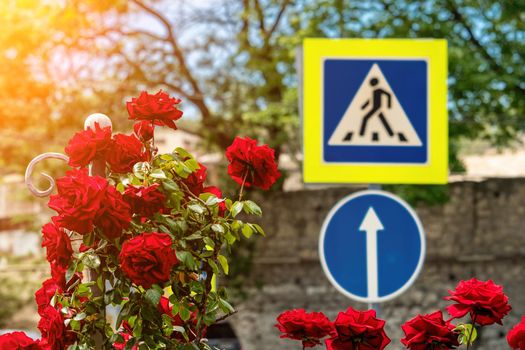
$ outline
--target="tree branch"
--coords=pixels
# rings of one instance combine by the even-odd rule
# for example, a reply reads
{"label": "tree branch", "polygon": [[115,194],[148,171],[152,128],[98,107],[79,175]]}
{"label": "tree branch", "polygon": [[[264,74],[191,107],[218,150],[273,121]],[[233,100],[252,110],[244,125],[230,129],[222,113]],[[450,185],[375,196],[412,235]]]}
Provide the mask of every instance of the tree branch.
{"label": "tree branch", "polygon": [[282,17],[287,8],[291,1],[289,0],[285,0],[281,5],[280,9],[273,24],[267,34],[267,36],[268,40],[269,40],[278,27],[280,23]]}
{"label": "tree branch", "polygon": [[200,110],[203,121],[209,121],[212,117],[211,113],[202,96],[203,96],[202,92],[195,78],[188,68],[184,55],[177,42],[173,34],[173,27],[167,18],[160,13],[158,11],[139,0],[130,0],[136,5],[160,21],[164,26],[167,33],[166,41],[170,43],[173,53],[179,64],[181,74],[187,79],[193,91],[194,98],[190,100]]}
{"label": "tree branch", "polygon": [[[469,40],[475,47],[485,60],[487,60],[491,68],[496,72],[501,74],[506,73],[505,69],[498,63],[494,57],[490,55],[486,49],[475,35],[471,27],[465,18],[461,13],[453,0],[448,0],[447,2],[450,11],[456,21],[468,32]],[[525,89],[515,83],[514,88],[520,92],[525,94]]]}
{"label": "tree branch", "polygon": [[255,9],[259,23],[259,28],[263,37],[267,37],[267,33],[265,27],[264,18],[264,14],[260,4],[259,0],[253,0]]}

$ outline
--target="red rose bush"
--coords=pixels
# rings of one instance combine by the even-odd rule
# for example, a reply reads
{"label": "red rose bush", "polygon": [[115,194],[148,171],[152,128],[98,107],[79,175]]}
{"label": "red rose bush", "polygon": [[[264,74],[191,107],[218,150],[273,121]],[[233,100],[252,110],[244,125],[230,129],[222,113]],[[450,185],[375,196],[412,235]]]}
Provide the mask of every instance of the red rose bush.
{"label": "red rose bush", "polygon": [[[112,134],[110,127],[102,127],[97,123],[74,135],[65,149],[72,169],[56,181],[57,193],[49,198],[49,207],[58,213],[42,228],[43,242],[52,275],[35,294],[40,320],[37,326],[43,337],[36,341],[19,332],[0,336],[0,349],[84,350],[88,349],[211,349],[205,338],[207,327],[232,315],[235,311],[227,299],[227,292],[220,286],[213,288],[212,279],[229,273],[227,253],[236,242],[255,233],[264,234],[261,226],[243,221],[251,215],[261,215],[261,209],[252,201],[242,200],[244,188],[252,185],[268,190],[279,176],[273,150],[250,139],[250,146],[238,148],[235,142],[228,152],[232,177],[238,183],[240,175],[244,180],[235,199],[225,198],[219,188],[206,183],[208,169],[181,147],[168,154],[157,154],[154,132],[157,125],[177,129],[175,122],[181,118],[180,101],[161,91],[155,94],[144,92],[126,104],[130,120],[136,120],[133,134]],[[108,305],[119,311],[115,324],[105,317]]]}
{"label": "red rose bush", "polygon": [[[435,350],[456,349],[463,346],[471,350],[477,337],[477,327],[484,327],[495,323],[502,324],[502,319],[508,314],[511,309],[508,298],[503,292],[503,288],[491,280],[483,281],[474,278],[467,281],[461,281],[454,290],[449,291],[450,295],[444,298],[454,303],[446,308],[452,318],[446,319],[441,310],[425,315],[418,315],[406,322],[401,327],[405,335],[400,341],[408,350]],[[382,350],[388,347],[390,340],[384,329],[386,322],[376,317],[375,310],[357,311],[350,307],[344,312],[340,312],[332,323],[324,314],[318,312],[308,313],[303,309],[286,311],[277,317],[277,327],[281,333],[281,338],[287,338],[302,341],[303,348],[321,345],[321,339],[325,339],[326,350]],[[507,335],[507,341],[512,350],[525,350],[525,315],[521,322],[514,327]],[[470,322],[453,324],[452,321],[460,319],[468,315]]]}

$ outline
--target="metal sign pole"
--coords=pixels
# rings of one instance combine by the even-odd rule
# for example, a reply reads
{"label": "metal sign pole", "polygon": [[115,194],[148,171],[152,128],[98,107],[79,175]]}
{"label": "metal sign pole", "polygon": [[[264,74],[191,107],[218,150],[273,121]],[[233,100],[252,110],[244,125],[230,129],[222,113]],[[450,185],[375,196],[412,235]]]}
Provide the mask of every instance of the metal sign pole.
{"label": "metal sign pole", "polygon": [[[376,317],[379,317],[380,311],[380,304],[378,303],[368,303],[368,309],[371,310],[371,309],[376,311]],[[382,185],[378,184],[369,184],[368,187],[369,190],[380,190],[382,189]]]}

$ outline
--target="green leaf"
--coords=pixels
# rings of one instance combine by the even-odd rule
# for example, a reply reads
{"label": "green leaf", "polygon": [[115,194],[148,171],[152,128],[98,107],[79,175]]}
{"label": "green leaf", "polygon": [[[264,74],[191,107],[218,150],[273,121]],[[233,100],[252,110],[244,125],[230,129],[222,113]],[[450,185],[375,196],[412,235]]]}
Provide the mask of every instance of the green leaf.
{"label": "green leaf", "polygon": [[231,313],[235,311],[232,305],[230,304],[225,300],[221,298],[219,298],[218,303],[219,301],[219,306],[223,312],[227,314]]}
{"label": "green leaf", "polygon": [[170,154],[164,154],[160,155],[160,157],[162,160],[171,161],[174,159],[172,155]]}
{"label": "green leaf", "polygon": [[120,191],[118,192],[123,193],[125,190],[125,188],[123,184],[122,183],[118,183],[116,186],[117,191]]}
{"label": "green leaf", "polygon": [[218,257],[217,258],[225,274],[228,275],[229,271],[229,267],[227,258],[226,257],[222,255],[218,255]]}
{"label": "green leaf", "polygon": [[200,165],[199,164],[195,159],[192,158],[187,160],[183,163],[193,172],[194,172],[199,169],[200,169]]}
{"label": "green leaf", "polygon": [[266,236],[264,231],[260,225],[256,224],[251,224],[251,227],[255,229],[259,235]]}
{"label": "green leaf", "polygon": [[178,260],[182,262],[185,266],[192,270],[195,268],[195,261],[191,253],[190,252],[177,250],[176,253]]}
{"label": "green leaf", "polygon": [[184,327],[180,326],[173,326],[173,331],[180,333],[185,333],[185,331]]}
{"label": "green leaf", "polygon": [[193,156],[187,151],[184,148],[178,147],[173,151],[175,152],[183,158],[193,158]]}
{"label": "green leaf", "polygon": [[231,213],[233,217],[235,217],[242,211],[243,207],[243,204],[244,203],[236,201],[231,208]]}
{"label": "green leaf", "polygon": [[262,211],[260,207],[254,202],[250,200],[246,200],[245,202],[244,200],[244,208],[245,212],[249,214],[253,214],[258,216],[262,216]]}
{"label": "green leaf", "polygon": [[244,224],[242,228],[242,233],[246,238],[250,238],[252,236],[253,232],[253,231],[250,225],[248,224]]}
{"label": "green leaf", "polygon": [[165,179],[167,178],[166,175],[162,169],[155,169],[154,171],[149,174],[149,176],[158,179]]}
{"label": "green leaf", "polygon": [[212,259],[208,259],[207,263],[211,266],[214,273],[217,274],[219,273],[218,267],[216,263]]}
{"label": "green leaf", "polygon": [[85,235],[83,235],[83,243],[87,246],[89,247],[93,245],[95,237],[95,235],[94,231],[92,231]]}
{"label": "green leaf", "polygon": [[157,307],[160,302],[161,297],[161,293],[156,289],[154,288],[150,288],[152,289],[148,289],[145,294],[145,299],[154,306]]}
{"label": "green leaf", "polygon": [[179,311],[179,315],[180,317],[183,321],[187,321],[191,316],[190,310],[184,307],[181,307]]}
{"label": "green leaf", "polygon": [[[142,333],[142,320],[138,319],[133,328],[133,336],[139,338],[141,337]],[[128,342],[129,344],[129,341]]]}
{"label": "green leaf", "polygon": [[477,331],[475,327],[471,324],[459,324],[454,330],[459,332],[459,338],[460,344],[467,344],[469,341],[470,338],[470,345],[472,345],[473,344],[477,337]]}
{"label": "green leaf", "polygon": [[100,266],[101,262],[99,256],[93,252],[87,252],[78,257],[80,258],[80,259],[86,266],[91,268],[96,269]]}
{"label": "green leaf", "polygon": [[174,192],[179,191],[179,188],[176,182],[175,182],[171,180],[167,179],[163,181],[162,182],[162,187],[166,190],[170,192]]}
{"label": "green leaf", "polygon": [[220,233],[224,233],[224,227],[220,224],[213,224],[211,227],[214,232]]}
{"label": "green leaf", "polygon": [[76,291],[76,295],[80,297],[88,297],[90,293],[91,290],[90,290],[89,286],[94,284],[94,282],[89,282],[91,283],[83,283],[79,284]]}
{"label": "green leaf", "polygon": [[145,178],[145,174],[149,172],[150,168],[150,166],[148,162],[139,162],[133,165],[133,173],[135,177],[142,180]]}
{"label": "green leaf", "polygon": [[76,271],[77,266],[77,262],[73,262],[75,263],[70,264],[67,270],[65,275],[66,283],[70,283],[69,282],[74,275]]}
{"label": "green leaf", "polygon": [[188,205],[188,208],[193,211],[199,214],[203,214],[205,212],[205,208],[199,204],[195,203],[195,204]]}
{"label": "green leaf", "polygon": [[236,237],[229,232],[225,235],[225,237],[229,245],[231,245],[236,241]]}
{"label": "green leaf", "polygon": [[198,231],[184,238],[186,240],[192,240],[201,239],[202,237],[201,231]]}
{"label": "green leaf", "polygon": [[72,318],[76,321],[80,321],[86,318],[86,313],[82,312],[77,314],[76,314],[74,318]]}
{"label": "green leaf", "polygon": [[205,201],[206,205],[210,206],[214,206],[222,202],[223,201],[214,195],[210,195]]}
{"label": "green leaf", "polygon": [[215,246],[215,242],[209,237],[204,237],[203,240],[207,246],[208,246],[213,249]]}

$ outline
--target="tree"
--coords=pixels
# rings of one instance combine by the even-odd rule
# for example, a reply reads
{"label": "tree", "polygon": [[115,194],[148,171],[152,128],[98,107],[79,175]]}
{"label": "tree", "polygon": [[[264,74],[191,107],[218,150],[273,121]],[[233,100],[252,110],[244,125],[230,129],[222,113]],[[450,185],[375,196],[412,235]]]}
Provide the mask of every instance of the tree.
{"label": "tree", "polygon": [[[47,6],[46,13],[12,4],[4,13],[20,14],[30,10],[38,19],[38,30],[23,31],[29,57],[38,63],[40,81],[50,85],[37,109],[48,116],[51,112],[55,117],[47,123],[60,130],[78,124],[81,115],[94,111],[104,111],[111,115],[119,129],[125,122],[125,117],[118,109],[126,99],[138,90],[162,88],[183,97],[185,110],[201,120],[202,127],[191,131],[206,139],[208,147],[222,149],[229,145],[234,135],[240,133],[256,136],[277,149],[295,155],[300,153],[299,135],[298,80],[295,64],[297,48],[305,37],[440,37],[449,40],[449,93],[451,153],[455,157],[459,139],[485,138],[500,146],[508,145],[525,127],[524,70],[522,63],[524,53],[524,26],[520,16],[525,12],[525,5],[511,0],[498,3],[469,0],[422,0],[416,1],[372,0],[368,1],[320,0],[222,0],[203,6],[187,1],[170,2],[161,0],[69,1],[63,5]],[[33,85],[35,72],[18,73]],[[16,60],[21,69],[26,69],[27,60]],[[453,157],[453,168],[459,168]],[[37,39],[29,40],[29,32]],[[11,46],[3,44],[8,52]]]}
{"label": "tree", "polygon": [[[338,0],[311,1],[305,0],[292,3],[285,1],[244,0],[243,49],[251,58],[245,68],[254,71],[265,69],[280,76],[267,79],[261,90],[262,96],[265,89],[295,89],[297,85],[294,75],[294,46],[299,45],[303,37],[374,37],[446,38],[449,43],[449,89],[451,156],[457,156],[457,141],[461,138],[486,138],[496,145],[503,146],[514,140],[525,127],[524,70],[522,63],[525,50],[523,43],[525,27],[520,17],[525,12],[525,4],[513,1],[500,2],[460,0],[432,0],[410,1],[377,0],[349,2]],[[286,18],[279,26],[270,30],[271,37],[265,35],[270,18]],[[456,160],[452,158],[452,165],[458,168]],[[258,27],[261,35],[255,35]],[[269,66],[260,62],[272,62]]]}

